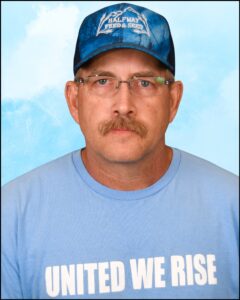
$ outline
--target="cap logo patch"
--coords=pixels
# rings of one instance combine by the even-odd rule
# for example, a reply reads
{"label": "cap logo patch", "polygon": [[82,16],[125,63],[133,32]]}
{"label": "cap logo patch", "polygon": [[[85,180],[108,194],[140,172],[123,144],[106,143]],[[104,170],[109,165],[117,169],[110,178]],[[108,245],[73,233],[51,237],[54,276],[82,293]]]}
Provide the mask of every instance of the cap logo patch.
{"label": "cap logo patch", "polygon": [[146,34],[150,37],[150,32],[147,21],[146,17],[142,14],[139,13],[131,7],[127,7],[122,11],[120,10],[109,13],[108,16],[105,12],[102,16],[99,23],[96,35],[97,36],[100,34],[108,34],[113,32],[114,30],[122,28],[123,29],[130,29],[134,32],[138,34]]}

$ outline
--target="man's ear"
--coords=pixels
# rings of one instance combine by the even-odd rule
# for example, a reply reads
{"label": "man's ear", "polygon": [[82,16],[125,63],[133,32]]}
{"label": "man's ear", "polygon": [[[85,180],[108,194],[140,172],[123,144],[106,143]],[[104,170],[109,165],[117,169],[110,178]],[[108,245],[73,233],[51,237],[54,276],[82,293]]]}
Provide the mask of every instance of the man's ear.
{"label": "man's ear", "polygon": [[181,81],[175,81],[175,82],[171,84],[170,89],[170,98],[171,104],[170,109],[169,122],[172,122],[174,119],[178,110],[182,98],[183,90],[183,85]]}
{"label": "man's ear", "polygon": [[70,112],[74,120],[79,124],[78,105],[78,88],[77,84],[73,81],[68,81],[65,86],[65,96],[68,106]]}

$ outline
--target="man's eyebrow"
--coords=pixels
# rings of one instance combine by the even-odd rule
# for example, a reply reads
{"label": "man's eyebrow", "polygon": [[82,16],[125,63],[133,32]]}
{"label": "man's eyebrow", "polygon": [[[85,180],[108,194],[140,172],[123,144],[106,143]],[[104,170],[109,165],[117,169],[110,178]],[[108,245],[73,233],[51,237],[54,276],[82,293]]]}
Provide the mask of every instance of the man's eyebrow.
{"label": "man's eyebrow", "polygon": [[[99,70],[95,69],[91,71],[89,75],[91,76],[92,75],[96,75],[109,76],[114,77],[117,75],[113,73],[113,72],[105,70]],[[132,74],[130,75],[139,77],[152,76],[157,76],[160,74],[156,74],[159,72],[153,71],[148,70],[146,71],[139,71]]]}
{"label": "man's eyebrow", "polygon": [[149,77],[153,76],[157,76],[156,71],[139,71],[141,72],[137,72],[133,74],[133,76],[142,77],[148,76],[146,77],[151,76]]}
{"label": "man's eyebrow", "polygon": [[99,70],[95,69],[91,71],[89,75],[92,76],[90,75],[94,75],[109,76],[113,77],[117,76],[113,73],[109,71],[103,70]]}

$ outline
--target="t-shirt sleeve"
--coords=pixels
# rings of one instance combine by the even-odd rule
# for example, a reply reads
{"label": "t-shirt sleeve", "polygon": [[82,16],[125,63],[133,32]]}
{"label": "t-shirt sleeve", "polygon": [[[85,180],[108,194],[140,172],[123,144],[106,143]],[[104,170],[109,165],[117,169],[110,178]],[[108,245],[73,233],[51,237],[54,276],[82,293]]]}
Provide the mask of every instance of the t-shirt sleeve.
{"label": "t-shirt sleeve", "polygon": [[1,299],[23,299],[22,291],[20,282],[20,278],[18,258],[18,211],[17,207],[18,201],[15,194],[10,187],[3,187],[2,190],[2,224],[1,228],[2,234],[2,250],[1,257],[2,255],[1,286]]}

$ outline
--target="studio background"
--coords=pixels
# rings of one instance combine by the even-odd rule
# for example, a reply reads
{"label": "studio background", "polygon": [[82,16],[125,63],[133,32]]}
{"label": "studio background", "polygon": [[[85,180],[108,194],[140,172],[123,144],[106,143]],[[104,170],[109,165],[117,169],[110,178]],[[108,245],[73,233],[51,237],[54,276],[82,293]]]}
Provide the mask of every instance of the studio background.
{"label": "studio background", "polygon": [[[19,2],[1,2],[2,12],[2,104],[2,150],[2,185],[36,167],[85,145],[83,136],[78,126],[71,118],[64,96],[64,87],[67,80],[73,79],[72,67],[76,41],[80,24],[87,15],[103,7],[124,1],[98,1],[86,2],[56,1],[58,2],[41,1]],[[173,123],[168,128],[166,141],[168,145],[184,150],[208,160],[238,175],[239,157],[239,71],[238,67],[239,43],[239,3],[234,1],[201,2],[129,1],[125,1],[149,8],[163,15],[168,20],[174,41],[176,58],[176,78],[184,82],[184,94],[178,113]]]}

